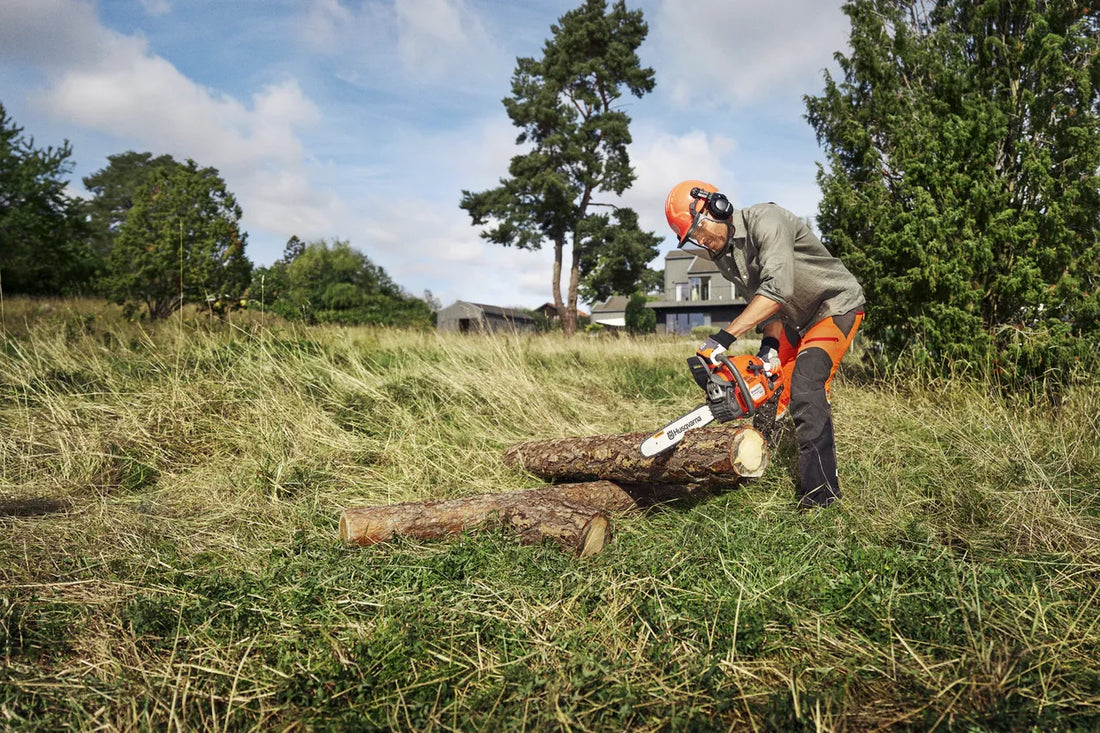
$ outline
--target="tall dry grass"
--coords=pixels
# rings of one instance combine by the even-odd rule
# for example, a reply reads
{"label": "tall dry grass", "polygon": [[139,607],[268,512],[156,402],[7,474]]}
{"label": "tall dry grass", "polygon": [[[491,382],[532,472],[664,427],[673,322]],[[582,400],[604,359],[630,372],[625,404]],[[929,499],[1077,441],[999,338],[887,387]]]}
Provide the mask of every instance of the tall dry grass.
{"label": "tall dry grass", "polygon": [[844,500],[828,512],[801,516],[793,510],[792,447],[779,450],[766,477],[700,504],[616,519],[615,541],[590,563],[488,531],[441,543],[396,542],[366,550],[344,548],[335,538],[338,511],[349,506],[528,488],[538,482],[501,464],[503,448],[521,440],[649,429],[694,406],[699,396],[682,363],[694,344],[673,339],[470,336],[371,328],[300,327],[250,313],[222,323],[194,313],[156,325],[127,322],[101,302],[6,300],[0,372],[0,721],[12,728],[173,729],[365,728],[508,729],[984,729],[1089,730],[1100,721],[1097,613],[1100,590],[1100,386],[1074,388],[1056,408],[1006,396],[976,382],[869,377],[856,360],[833,390]]}

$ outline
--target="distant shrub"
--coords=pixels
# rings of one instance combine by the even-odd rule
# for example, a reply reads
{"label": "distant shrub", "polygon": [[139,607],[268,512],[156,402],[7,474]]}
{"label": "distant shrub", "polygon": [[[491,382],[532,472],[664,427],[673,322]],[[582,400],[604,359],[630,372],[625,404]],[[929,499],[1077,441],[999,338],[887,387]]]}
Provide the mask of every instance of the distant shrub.
{"label": "distant shrub", "polygon": [[691,336],[695,338],[704,339],[715,331],[715,327],[711,325],[705,326],[698,326],[691,329]]}
{"label": "distant shrub", "polygon": [[625,311],[625,322],[626,330],[632,335],[652,334],[656,328],[656,314],[654,310],[646,307],[647,299],[644,293],[636,292],[629,299]]}

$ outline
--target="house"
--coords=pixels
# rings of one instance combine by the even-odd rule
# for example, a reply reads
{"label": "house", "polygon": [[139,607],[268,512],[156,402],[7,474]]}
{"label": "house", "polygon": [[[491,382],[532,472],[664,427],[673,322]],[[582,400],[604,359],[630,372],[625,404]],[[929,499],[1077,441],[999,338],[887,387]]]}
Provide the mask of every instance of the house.
{"label": "house", "polygon": [[458,300],[453,304],[437,311],[437,328],[442,331],[462,332],[511,330],[522,331],[534,331],[537,325],[536,319],[526,311]]}
{"label": "house", "polygon": [[665,255],[664,290],[659,300],[650,302],[646,305],[657,313],[657,333],[689,335],[692,329],[701,326],[719,328],[726,325],[744,310],[747,302],[736,294],[733,284],[726,280],[713,262],[675,248]]}
{"label": "house", "polygon": [[629,299],[625,296],[616,295],[592,306],[591,322],[614,328],[625,328],[625,322],[626,306]]}

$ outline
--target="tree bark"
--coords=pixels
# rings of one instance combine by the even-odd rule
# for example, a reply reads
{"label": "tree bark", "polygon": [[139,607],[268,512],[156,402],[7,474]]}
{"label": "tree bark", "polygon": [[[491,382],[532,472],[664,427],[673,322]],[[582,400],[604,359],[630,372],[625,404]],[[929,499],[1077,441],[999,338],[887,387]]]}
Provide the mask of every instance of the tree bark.
{"label": "tree bark", "polygon": [[466,530],[499,524],[517,533],[523,544],[535,544],[547,538],[583,557],[598,553],[609,540],[609,512],[630,510],[637,505],[631,496],[611,482],[599,481],[586,484],[566,484],[525,491],[485,494],[448,500],[419,502],[346,509],[340,518],[339,531],[342,540],[363,545],[371,545],[400,535],[423,539],[435,539],[458,534]]}
{"label": "tree bark", "polygon": [[742,477],[757,477],[763,474],[768,462],[767,447],[762,435],[751,427],[719,427],[690,430],[676,447],[654,458],[644,458],[639,451],[639,445],[650,434],[642,433],[579,437],[521,443],[510,447],[504,454],[506,465],[522,468],[544,479],[570,482],[603,479],[620,483],[649,484],[695,484],[708,487],[728,486],[738,483]]}

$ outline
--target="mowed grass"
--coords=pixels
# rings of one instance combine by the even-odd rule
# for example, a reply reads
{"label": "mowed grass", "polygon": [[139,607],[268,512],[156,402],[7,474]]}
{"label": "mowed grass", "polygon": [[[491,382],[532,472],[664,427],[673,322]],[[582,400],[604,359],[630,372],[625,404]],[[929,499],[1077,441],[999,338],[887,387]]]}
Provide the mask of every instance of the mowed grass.
{"label": "mowed grass", "polygon": [[128,323],[101,302],[5,300],[0,347],[0,728],[23,730],[380,730],[1098,730],[1100,716],[1100,386],[1075,387],[1054,407],[999,396],[980,383],[898,377],[872,379],[854,358],[832,394],[845,499],[827,511],[804,516],[795,511],[790,446],[775,452],[767,476],[694,505],[614,518],[614,541],[596,557],[580,561],[552,545],[526,546],[492,529],[440,542],[399,541],[351,549],[337,540],[337,516],[343,507],[531,488],[539,481],[502,465],[503,449],[522,440],[651,429],[697,404],[700,396],[683,363],[695,342],[672,339],[444,335],[429,331],[300,327],[245,313],[224,324],[195,314],[152,326]]}

